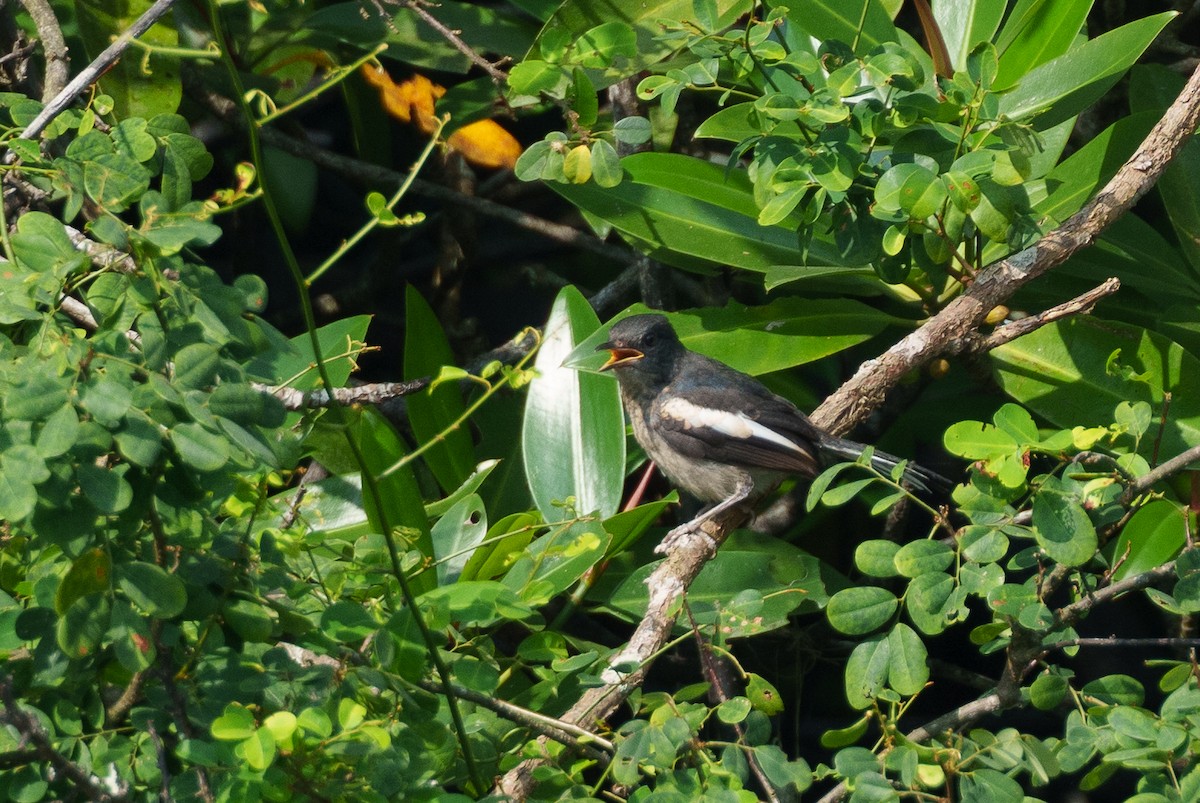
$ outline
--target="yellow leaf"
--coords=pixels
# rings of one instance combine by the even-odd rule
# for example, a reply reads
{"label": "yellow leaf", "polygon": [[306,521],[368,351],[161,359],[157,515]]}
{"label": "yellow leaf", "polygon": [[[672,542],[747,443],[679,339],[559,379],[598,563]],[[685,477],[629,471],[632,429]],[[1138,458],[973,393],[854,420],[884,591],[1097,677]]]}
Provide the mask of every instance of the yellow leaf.
{"label": "yellow leaf", "polygon": [[522,151],[520,143],[508,132],[493,120],[488,119],[474,122],[454,132],[449,138],[448,143],[451,149],[462,154],[467,161],[477,166],[488,168],[513,168]]}
{"label": "yellow leaf", "polygon": [[[432,82],[426,77],[418,74],[401,83],[395,83],[382,67],[366,64],[360,69],[364,79],[378,89],[384,110],[391,116],[405,123],[415,124],[423,133],[430,134],[438,128],[434,103],[446,93],[445,88]],[[508,132],[493,120],[479,120],[456,130],[448,139],[447,144],[450,149],[459,153],[470,163],[485,168],[513,168],[522,151],[520,143]]]}

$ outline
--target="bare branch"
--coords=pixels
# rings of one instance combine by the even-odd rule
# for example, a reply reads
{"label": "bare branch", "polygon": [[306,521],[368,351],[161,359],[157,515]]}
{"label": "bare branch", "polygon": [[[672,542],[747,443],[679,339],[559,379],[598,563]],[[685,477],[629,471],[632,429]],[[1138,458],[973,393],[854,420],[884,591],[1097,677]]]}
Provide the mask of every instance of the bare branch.
{"label": "bare branch", "polygon": [[1147,491],[1158,482],[1188,468],[1191,464],[1200,461],[1200,446],[1195,446],[1161,464],[1129,485],[1123,493],[1119,500],[1120,504],[1127,505],[1138,496]]}
{"label": "bare branch", "polygon": [[64,110],[125,52],[132,40],[141,36],[170,10],[174,0],[157,0],[154,4],[125,31],[49,102],[37,116],[21,133],[21,137],[27,139],[36,138],[56,116]]}
{"label": "bare branch", "polygon": [[41,41],[46,64],[43,78],[42,103],[49,103],[67,84],[69,79],[70,63],[67,46],[55,13],[47,0],[20,0],[32,19]]}
{"label": "bare branch", "polygon": [[[600,675],[604,685],[588,689],[560,720],[588,728],[610,716],[633,691],[641,686],[650,663],[669,637],[679,612],[678,602],[704,566],[730,532],[747,518],[747,510],[735,507],[699,524],[697,534],[680,539],[666,558],[645,581],[650,593],[648,608],[629,642],[609,659],[609,667]],[[546,761],[530,758],[507,773],[497,782],[496,790],[517,800],[524,800],[534,786],[533,772]]]}
{"label": "bare branch", "polygon": [[969,351],[975,353],[984,353],[1055,321],[1078,314],[1089,314],[1099,300],[1116,292],[1120,287],[1120,281],[1114,277],[1107,280],[1097,287],[1075,298],[1051,308],[1039,314],[1016,320],[999,327],[986,337],[973,334],[960,344],[950,344],[950,351]]}

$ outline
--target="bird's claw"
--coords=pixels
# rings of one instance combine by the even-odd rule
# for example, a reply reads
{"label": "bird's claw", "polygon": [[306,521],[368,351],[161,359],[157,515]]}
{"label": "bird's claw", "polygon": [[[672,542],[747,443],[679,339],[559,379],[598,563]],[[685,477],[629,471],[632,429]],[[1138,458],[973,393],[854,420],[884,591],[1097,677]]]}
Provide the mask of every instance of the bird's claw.
{"label": "bird's claw", "polygon": [[658,554],[667,555],[689,537],[695,536],[703,540],[709,556],[714,556],[718,546],[717,542],[695,522],[688,522],[671,530],[655,548],[654,552]]}

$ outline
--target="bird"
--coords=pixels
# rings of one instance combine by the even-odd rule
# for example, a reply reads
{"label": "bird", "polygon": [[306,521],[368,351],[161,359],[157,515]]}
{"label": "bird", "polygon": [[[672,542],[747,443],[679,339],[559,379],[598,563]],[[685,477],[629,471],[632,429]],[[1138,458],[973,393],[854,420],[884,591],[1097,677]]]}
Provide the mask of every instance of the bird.
{"label": "bird", "polygon": [[[638,314],[621,319],[610,327],[607,340],[596,348],[610,354],[600,370],[614,373],[635,439],[664,474],[677,487],[711,506],[690,522],[671,531],[655,551],[666,552],[686,534],[698,531],[699,524],[734,506],[758,501],[777,487],[787,476],[814,478],[831,462],[857,459],[870,447],[823,431],[792,403],[743,372],[686,348],[664,314]],[[934,493],[951,487],[948,479],[908,461],[901,482],[921,492]],[[902,460],[875,449],[869,459],[873,468],[888,475]]]}

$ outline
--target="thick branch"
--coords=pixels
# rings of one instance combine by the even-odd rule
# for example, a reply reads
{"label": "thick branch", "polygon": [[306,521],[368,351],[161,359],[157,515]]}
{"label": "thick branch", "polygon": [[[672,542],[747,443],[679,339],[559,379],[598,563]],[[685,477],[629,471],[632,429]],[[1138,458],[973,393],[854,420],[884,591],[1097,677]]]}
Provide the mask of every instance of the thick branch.
{"label": "thick branch", "polygon": [[[610,716],[643,681],[652,659],[667,641],[679,612],[679,601],[730,531],[741,524],[747,516],[746,510],[735,507],[699,525],[700,533],[679,540],[667,557],[645,581],[649,590],[648,609],[628,643],[610,659],[608,668],[601,675],[604,685],[589,689],[560,719],[564,722],[588,728]],[[546,761],[530,758],[505,774],[497,783],[496,791],[518,800],[526,799],[534,784],[533,772]]]}
{"label": "thick branch", "polygon": [[864,363],[852,378],[823,402],[811,417],[817,425],[835,434],[850,430],[881,403],[885,394],[907,374],[973,333],[991,309],[1010,298],[1020,287],[1059,265],[1076,252],[1093,244],[1103,230],[1127,211],[1135,201],[1148,191],[1196,128],[1200,117],[1200,67],[1196,68],[1183,91],[1133,155],[1101,191],[1076,214],[1032,246],[982,270],[966,293],[957,298],[919,329],[902,339],[878,358]]}
{"label": "thick branch", "polygon": [[43,79],[42,98],[43,103],[48,103],[67,85],[69,78],[70,63],[67,46],[55,13],[47,0],[20,0],[32,19],[41,41],[45,62],[45,71]]}

